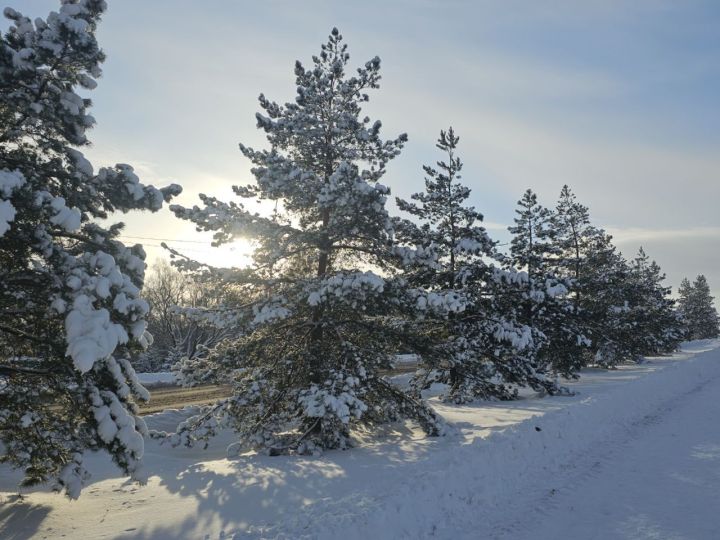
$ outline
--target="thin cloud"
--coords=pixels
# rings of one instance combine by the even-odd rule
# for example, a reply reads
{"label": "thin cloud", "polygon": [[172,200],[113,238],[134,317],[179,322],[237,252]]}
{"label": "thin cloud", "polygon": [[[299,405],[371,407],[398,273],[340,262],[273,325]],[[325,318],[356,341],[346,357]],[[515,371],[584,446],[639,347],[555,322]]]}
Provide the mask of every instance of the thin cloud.
{"label": "thin cloud", "polygon": [[669,240],[676,240],[689,238],[696,239],[716,239],[720,240],[720,227],[695,227],[676,229],[660,229],[629,227],[625,228],[607,227],[606,229],[613,237],[616,243],[624,243],[648,241]]}

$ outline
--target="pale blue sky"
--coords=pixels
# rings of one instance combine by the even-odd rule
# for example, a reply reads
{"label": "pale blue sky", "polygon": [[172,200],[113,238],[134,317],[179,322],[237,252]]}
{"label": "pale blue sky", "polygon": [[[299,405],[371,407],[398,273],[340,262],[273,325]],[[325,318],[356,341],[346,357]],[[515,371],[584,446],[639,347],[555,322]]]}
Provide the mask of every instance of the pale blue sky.
{"label": "pale blue sky", "polygon": [[[433,146],[438,130],[452,124],[460,136],[466,183],[473,188],[472,203],[484,213],[495,237],[505,241],[507,234],[492,227],[510,224],[517,199],[530,186],[546,205],[552,205],[563,183],[568,183],[590,208],[594,221],[612,231],[622,252],[631,257],[640,245],[661,264],[675,288],[682,277],[705,272],[720,297],[720,33],[720,1],[461,1],[265,2],[157,0],[109,0],[109,9],[98,35],[108,57],[98,89],[92,94],[98,126],[91,135],[95,147],[88,153],[96,166],[117,161],[133,164],[148,182],[180,182],[187,190],[180,202],[194,205],[197,193],[229,194],[231,184],[250,181],[249,166],[236,147],[239,141],[261,147],[264,139],[255,128],[256,96],[261,92],[280,102],[294,98],[292,66],[297,58],[307,64],[333,26],[338,26],[349,44],[352,61],[358,64],[378,54],[384,62],[381,89],[371,96],[368,114],[382,120],[387,137],[406,131],[411,139],[405,151],[389,168],[385,181],[400,196],[422,189],[421,164],[436,159]],[[128,235],[192,239],[192,228],[166,214],[151,217],[128,216]],[[52,0],[4,0],[6,4],[37,17],[58,4]],[[204,249],[200,244],[176,244],[191,249]]]}

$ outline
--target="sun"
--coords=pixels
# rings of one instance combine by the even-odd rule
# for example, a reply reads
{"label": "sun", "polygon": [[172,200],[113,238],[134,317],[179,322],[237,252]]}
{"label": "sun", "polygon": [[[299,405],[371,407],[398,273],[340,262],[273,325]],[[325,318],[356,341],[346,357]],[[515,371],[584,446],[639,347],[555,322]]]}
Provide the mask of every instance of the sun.
{"label": "sun", "polygon": [[123,237],[124,241],[131,245],[135,243],[141,243],[146,253],[146,262],[150,268],[157,260],[167,260],[172,258],[170,252],[162,246],[164,245],[175,251],[181,256],[218,268],[242,268],[252,264],[252,257],[255,247],[253,241],[242,239],[216,247],[211,246],[211,240],[204,241],[183,239],[132,237]]}
{"label": "sun", "polygon": [[249,266],[252,262],[252,256],[255,249],[255,245],[252,241],[244,239],[240,239],[227,244],[216,247],[208,245],[194,253],[193,259],[211,266],[226,268],[230,267],[235,268]]}

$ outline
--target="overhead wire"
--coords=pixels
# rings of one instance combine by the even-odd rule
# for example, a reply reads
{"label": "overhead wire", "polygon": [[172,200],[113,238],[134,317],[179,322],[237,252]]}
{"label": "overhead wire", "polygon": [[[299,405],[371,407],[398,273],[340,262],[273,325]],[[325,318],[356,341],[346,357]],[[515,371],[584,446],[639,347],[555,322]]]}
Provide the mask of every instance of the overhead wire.
{"label": "overhead wire", "polygon": [[159,241],[170,241],[175,242],[194,243],[207,244],[207,241],[198,240],[176,239],[165,238],[153,237],[137,236],[127,235],[120,235],[121,238],[132,239],[148,240]]}
{"label": "overhead wire", "polygon": [[[136,236],[128,235],[119,235],[119,239],[136,240],[150,240],[156,242],[167,242],[171,243],[178,242],[202,244],[208,247],[205,249],[196,249],[184,247],[182,249],[183,252],[205,253],[206,254],[211,252],[212,246],[209,245],[209,241],[191,240],[175,239],[155,237]],[[145,242],[142,244],[144,247],[163,248],[162,244]],[[230,251],[234,250],[235,248],[231,246]]]}

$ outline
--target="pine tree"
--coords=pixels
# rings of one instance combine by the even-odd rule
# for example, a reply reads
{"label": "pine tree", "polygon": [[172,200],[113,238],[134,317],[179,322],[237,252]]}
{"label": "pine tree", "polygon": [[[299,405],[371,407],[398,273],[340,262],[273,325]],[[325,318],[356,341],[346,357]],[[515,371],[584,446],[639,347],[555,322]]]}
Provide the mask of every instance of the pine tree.
{"label": "pine tree", "polygon": [[109,218],[113,211],[156,210],[181,189],[174,185],[162,190],[142,185],[130,165],[119,165],[96,172],[77,147],[90,145],[85,133],[95,122],[88,112],[91,102],[78,95],[79,88],[94,89],[104,56],[95,39],[96,26],[106,6],[103,0],[62,1],[59,11],[34,22],[9,7],[3,12],[12,24],[0,41],[0,312],[0,461],[25,469],[25,486],[50,480],[75,499],[88,475],[82,464],[84,450],[105,450],[125,473],[141,481],[144,423],[138,416],[134,399],[147,399],[147,392],[139,385],[128,359],[130,354],[146,347],[151,338],[146,332],[147,303],[140,296],[145,265],[142,246],[126,247],[117,238],[123,224],[103,227],[96,220]]}
{"label": "pine tree", "polygon": [[[556,260],[556,274],[573,280],[579,284],[586,268],[587,252],[589,247],[598,234],[597,230],[591,225],[588,208],[578,202],[574,194],[567,185],[563,185],[555,213],[555,233],[556,243],[555,250],[558,256]],[[578,306],[582,299],[582,294],[576,287],[575,301]]]}
{"label": "pine tree", "polygon": [[677,303],[672,297],[672,287],[663,285],[666,275],[658,264],[653,260],[650,265],[647,274],[649,280],[655,284],[653,297],[654,301],[654,309],[656,314],[652,322],[653,332],[656,342],[655,353],[667,353],[676,351],[684,338],[684,329],[682,320],[677,310]]}
{"label": "pine tree", "polygon": [[513,237],[511,244],[511,263],[517,268],[524,268],[531,279],[536,281],[544,279],[547,274],[547,259],[557,255],[557,250],[552,241],[554,234],[552,212],[538,203],[537,195],[529,188],[518,202],[517,216],[514,220],[515,225],[508,228]]}
{"label": "pine tree", "polygon": [[514,397],[517,385],[525,385],[552,392],[558,391],[553,381],[549,380],[537,364],[535,354],[538,343],[531,327],[516,322],[515,304],[527,277],[513,270],[504,271],[496,264],[500,259],[493,242],[481,225],[483,216],[472,207],[465,206],[471,190],[460,183],[462,163],[456,153],[459,139],[451,128],[441,132],[436,146],[447,158],[436,163],[438,167],[424,166],[426,191],[411,195],[412,202],[397,199],[398,207],[420,221],[397,220],[398,237],[408,245],[416,245],[436,253],[439,265],[432,267],[420,265],[411,273],[410,283],[438,291],[454,291],[466,298],[466,306],[461,314],[452,315],[437,328],[440,345],[433,355],[428,353],[423,357],[423,369],[415,377],[415,385],[421,389],[437,382],[446,384],[449,388],[444,398],[457,404],[479,398],[495,398],[508,399]]}
{"label": "pine tree", "polygon": [[677,314],[681,322],[684,340],[692,340],[692,332],[690,323],[689,308],[693,292],[692,285],[688,278],[683,278],[678,289]]}
{"label": "pine tree", "polygon": [[631,262],[629,276],[630,282],[627,294],[629,303],[632,307],[634,331],[633,336],[638,355],[647,356],[670,352],[676,349],[682,337],[679,321],[674,308],[675,303],[670,296],[671,288],[663,285],[665,276],[657,263],[649,258],[641,246],[635,259]]}
{"label": "pine tree", "polygon": [[590,346],[585,353],[581,365],[591,362],[612,367],[634,355],[627,349],[627,337],[632,330],[630,321],[626,314],[628,307],[626,301],[629,269],[625,260],[612,244],[611,237],[602,230],[592,225],[588,208],[577,201],[576,197],[566,184],[562,189],[555,213],[555,237],[557,255],[553,263],[553,274],[570,281],[573,309],[569,314],[569,319],[574,327],[579,329],[589,342]]}
{"label": "pine tree", "polygon": [[678,310],[686,328],[687,338],[692,340],[717,338],[720,334],[720,318],[713,304],[714,299],[711,294],[708,282],[704,275],[698,275],[692,285],[687,278],[683,279],[679,291]]}
{"label": "pine tree", "polygon": [[582,255],[581,271],[576,288],[579,300],[579,315],[586,332],[592,342],[590,349],[593,363],[611,368],[625,361],[637,361],[640,357],[640,351],[636,345],[637,331],[635,327],[628,295],[633,285],[630,267],[625,259],[612,243],[612,237],[601,230],[592,228],[591,233],[585,239]]}
{"label": "pine tree", "polygon": [[583,361],[611,367],[625,361],[640,361],[644,356],[668,352],[675,349],[679,341],[678,320],[673,311],[673,302],[670,298],[670,289],[662,285],[664,277],[659,266],[648,258],[642,249],[635,260],[628,263],[612,243],[612,237],[591,223],[588,208],[578,202],[570,189],[564,185],[556,211],[557,258],[553,269],[557,274],[570,280],[574,306],[572,320],[592,342],[589,351],[593,356]]}
{"label": "pine tree", "polygon": [[551,366],[554,371],[568,377],[573,377],[582,366],[584,352],[581,347],[588,345],[588,339],[583,335],[568,294],[572,283],[571,279],[555,275],[553,267],[563,250],[556,244],[555,217],[553,212],[539,204],[535,193],[528,188],[519,202],[516,211],[515,225],[508,228],[513,237],[507,262],[510,266],[526,271],[528,275],[519,311],[520,319],[523,323],[540,331],[546,339],[538,352],[543,364]]}
{"label": "pine tree", "polygon": [[[350,446],[351,428],[403,418],[414,418],[431,435],[440,433],[439,420],[429,407],[383,378],[381,371],[390,368],[398,351],[414,351],[428,340],[413,333],[412,321],[425,314],[458,310],[463,307],[453,295],[432,294],[410,287],[393,272],[399,264],[426,256],[421,251],[395,246],[393,224],[384,206],[390,189],[379,183],[389,161],[399,154],[407,138],[403,135],[384,142],[380,136],[381,124],[361,115],[361,105],[369,100],[367,91],[379,87],[380,58],[375,57],[351,75],[345,72],[350,56],[338,30],[334,29],[310,68],[295,63],[297,94],[295,101],[281,106],[261,95],[257,124],[266,134],[271,150],[255,150],[241,144],[241,152],[254,163],[255,184],[233,187],[239,197],[275,201],[278,211],[271,217],[261,217],[235,202],[227,203],[202,195],[203,208],[172,207],[178,217],[193,221],[200,230],[214,231],[215,245],[240,237],[252,237],[258,244],[252,267],[242,270],[199,269],[195,271],[219,283],[230,283],[246,301],[208,312],[208,320],[234,327],[242,337],[225,340],[193,366],[194,376],[232,383],[234,396],[184,423],[172,439],[179,445],[211,437],[219,427],[231,427],[238,433],[238,448],[251,446],[274,454],[292,452],[305,453]],[[180,268],[197,269],[197,265],[180,260]]]}

